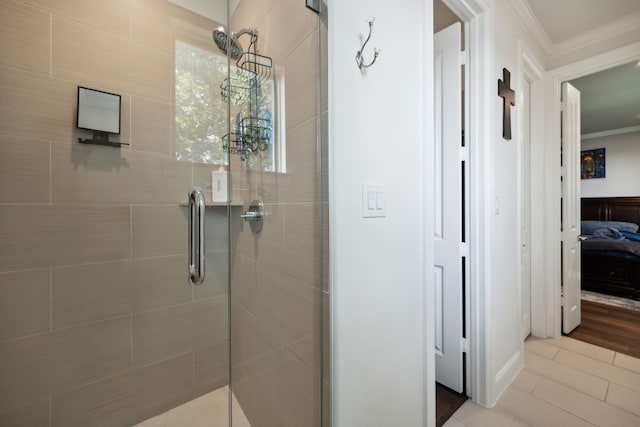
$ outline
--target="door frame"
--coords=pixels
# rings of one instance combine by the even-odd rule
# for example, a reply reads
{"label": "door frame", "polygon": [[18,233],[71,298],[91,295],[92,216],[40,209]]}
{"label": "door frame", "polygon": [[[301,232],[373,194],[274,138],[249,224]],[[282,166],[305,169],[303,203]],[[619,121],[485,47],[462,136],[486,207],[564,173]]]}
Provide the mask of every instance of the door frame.
{"label": "door frame", "polygon": [[491,234],[488,228],[489,187],[493,162],[492,144],[486,144],[491,138],[493,87],[485,83],[492,79],[491,66],[493,55],[493,46],[490,42],[492,31],[492,16],[489,5],[484,0],[442,0],[457,15],[464,24],[465,32],[465,49],[469,56],[465,70],[465,137],[469,150],[468,163],[472,165],[468,179],[468,227],[468,273],[465,289],[465,326],[468,344],[466,362],[466,391],[473,401],[484,406],[490,406],[494,400],[494,385],[491,379],[490,312],[489,294],[484,285],[489,282],[488,256],[491,246]]}
{"label": "door frame", "polygon": [[543,309],[532,311],[532,328],[535,324],[536,335],[543,337],[559,337],[561,333],[561,265],[560,243],[561,239],[560,229],[560,188],[559,184],[561,172],[560,163],[561,143],[560,139],[561,83],[567,81],[630,62],[640,60],[640,42],[636,42],[602,54],[597,55],[551,70],[546,74],[545,81],[546,103],[547,143],[545,155],[545,186],[546,196],[544,213],[546,218],[545,243],[545,275],[541,289],[543,293],[542,297],[545,302]]}
{"label": "door frame", "polygon": [[[524,86],[529,81],[529,118],[524,118],[525,108],[518,109],[518,138],[520,142],[518,146],[518,188],[522,188],[525,172],[522,168],[522,162],[524,138],[522,126],[528,119],[529,139],[529,166],[528,170],[529,190],[529,235],[530,283],[536,283],[540,281],[540,274],[538,269],[534,268],[542,257],[543,252],[538,230],[543,230],[544,215],[539,210],[531,208],[544,203],[542,197],[544,189],[539,182],[534,179],[533,171],[543,169],[544,161],[540,155],[540,150],[536,150],[535,146],[540,146],[543,141],[544,97],[544,68],[524,41],[520,39],[518,43],[518,80],[516,92],[522,94]],[[535,334],[533,326],[533,313],[542,307],[538,288],[530,287],[530,333]],[[522,210],[525,206],[524,201],[524,195],[520,193],[518,224],[518,229],[522,230]],[[522,277],[519,275],[519,290],[523,289]],[[519,236],[518,247],[522,246],[521,236]],[[518,265],[520,271],[522,266]]]}

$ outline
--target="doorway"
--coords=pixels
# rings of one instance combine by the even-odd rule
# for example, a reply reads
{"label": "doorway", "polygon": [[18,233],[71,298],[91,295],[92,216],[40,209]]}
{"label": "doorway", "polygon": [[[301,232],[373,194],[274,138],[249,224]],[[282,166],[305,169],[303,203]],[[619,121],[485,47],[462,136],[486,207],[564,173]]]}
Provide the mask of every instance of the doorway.
{"label": "doorway", "polygon": [[[549,118],[551,125],[548,132],[548,139],[551,143],[549,152],[556,156],[560,154],[560,137],[559,133],[560,111],[560,90],[561,82],[568,81],[600,71],[640,59],[638,52],[638,43],[624,47],[548,72],[553,91],[553,95],[547,109],[551,116]],[[559,240],[557,236],[546,246],[547,252],[547,276],[546,293],[550,296],[547,307],[544,311],[548,317],[541,316],[534,320],[534,324],[546,330],[547,336],[559,336],[561,332],[560,311],[561,304],[560,291],[560,278],[552,273],[555,266],[559,266],[560,255],[559,250]],[[560,201],[559,188],[548,182],[546,188],[548,193],[546,214],[550,216],[552,211],[559,212],[559,206],[554,200]],[[547,171],[551,180],[558,182],[560,178],[559,168],[550,167]],[[559,227],[560,219],[557,215],[552,215],[548,224],[552,228]]]}
{"label": "doorway", "polygon": [[466,62],[460,59],[465,56],[463,43],[464,31],[458,17],[439,0],[434,5],[434,70],[436,103],[434,168],[435,172],[435,230],[434,237],[435,259],[435,313],[436,405],[436,424],[441,425],[467,400],[465,370],[465,324],[466,320],[465,293],[468,283],[468,255],[465,251],[468,237],[468,143],[464,137],[464,87]]}

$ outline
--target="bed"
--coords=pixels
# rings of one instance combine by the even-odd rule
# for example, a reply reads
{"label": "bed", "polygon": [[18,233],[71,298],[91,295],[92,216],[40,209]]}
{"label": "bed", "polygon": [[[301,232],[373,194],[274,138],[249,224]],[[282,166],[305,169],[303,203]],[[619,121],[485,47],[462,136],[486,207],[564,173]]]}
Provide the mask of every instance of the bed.
{"label": "bed", "polygon": [[609,223],[613,221],[631,224],[640,225],[640,197],[607,197],[605,198],[581,198],[581,215],[583,223],[583,235],[589,238],[581,244],[582,289],[640,300],[640,242],[635,242],[628,239],[617,241],[602,242],[603,239],[591,238],[596,223],[588,223],[584,221],[602,221],[605,228],[611,225],[620,228],[625,226]]}

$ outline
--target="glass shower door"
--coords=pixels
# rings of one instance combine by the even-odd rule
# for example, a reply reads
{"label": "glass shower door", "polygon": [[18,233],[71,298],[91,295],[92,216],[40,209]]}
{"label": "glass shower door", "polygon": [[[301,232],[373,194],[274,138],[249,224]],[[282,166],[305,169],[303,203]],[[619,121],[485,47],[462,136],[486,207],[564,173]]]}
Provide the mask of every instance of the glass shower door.
{"label": "glass shower door", "polygon": [[231,4],[229,28],[221,28],[214,37],[231,58],[229,86],[236,96],[230,99],[230,133],[225,141],[229,151],[232,204],[230,208],[230,318],[232,413],[232,426],[329,426],[327,241],[326,134],[326,19],[307,8],[302,0],[240,0]]}
{"label": "glass shower door", "polygon": [[[213,44],[212,31],[227,24],[227,0],[118,0],[103,2],[40,0],[1,1],[0,6],[2,45],[0,56],[0,318],[0,425],[61,426],[199,425],[222,426],[229,425],[229,247],[228,202],[212,203],[212,172],[228,167],[229,158],[221,142],[228,131],[228,103],[220,98],[221,84],[228,76],[228,60]],[[206,278],[200,287],[189,287],[187,265],[188,192],[194,187],[204,188],[206,199]],[[77,127],[78,86],[119,96],[119,126],[106,133]]]}

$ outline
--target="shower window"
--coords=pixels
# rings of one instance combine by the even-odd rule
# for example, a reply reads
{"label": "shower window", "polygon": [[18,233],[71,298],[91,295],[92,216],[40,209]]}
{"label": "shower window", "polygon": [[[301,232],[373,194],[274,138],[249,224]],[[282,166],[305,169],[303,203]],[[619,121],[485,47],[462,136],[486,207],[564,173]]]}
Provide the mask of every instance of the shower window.
{"label": "shower window", "polygon": [[222,138],[227,132],[227,104],[220,95],[220,84],[227,76],[227,58],[222,55],[176,40],[175,49],[175,154],[177,160],[182,160],[222,165],[228,164],[227,156],[223,148]]}

